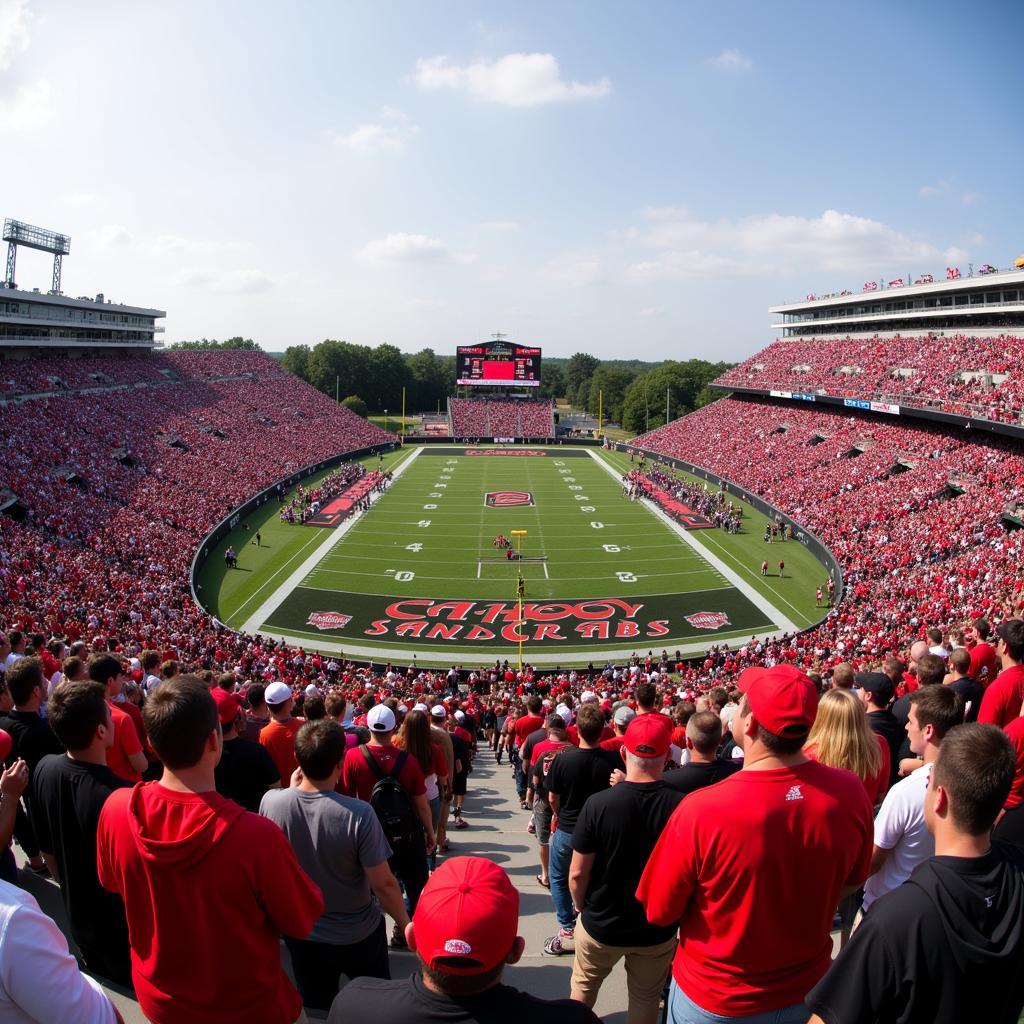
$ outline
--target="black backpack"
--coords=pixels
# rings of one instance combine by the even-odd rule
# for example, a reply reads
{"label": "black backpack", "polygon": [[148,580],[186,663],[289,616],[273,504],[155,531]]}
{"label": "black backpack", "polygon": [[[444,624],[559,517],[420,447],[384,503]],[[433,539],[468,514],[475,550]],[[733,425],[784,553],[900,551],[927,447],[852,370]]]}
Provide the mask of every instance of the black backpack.
{"label": "black backpack", "polygon": [[384,773],[376,759],[365,745],[360,750],[377,779],[368,801],[376,814],[386,838],[393,851],[411,842],[419,825],[409,795],[398,780],[408,756],[407,752],[401,751],[390,773]]}

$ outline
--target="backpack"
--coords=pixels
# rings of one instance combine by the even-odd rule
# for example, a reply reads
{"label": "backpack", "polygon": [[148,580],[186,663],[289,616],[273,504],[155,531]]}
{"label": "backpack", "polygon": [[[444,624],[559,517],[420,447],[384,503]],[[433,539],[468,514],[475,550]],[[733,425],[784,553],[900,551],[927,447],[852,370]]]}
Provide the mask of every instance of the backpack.
{"label": "backpack", "polygon": [[400,751],[391,773],[384,773],[376,759],[365,745],[359,748],[377,779],[370,795],[369,802],[379,821],[385,836],[393,851],[411,842],[418,824],[410,796],[398,780],[408,756],[407,752]]}

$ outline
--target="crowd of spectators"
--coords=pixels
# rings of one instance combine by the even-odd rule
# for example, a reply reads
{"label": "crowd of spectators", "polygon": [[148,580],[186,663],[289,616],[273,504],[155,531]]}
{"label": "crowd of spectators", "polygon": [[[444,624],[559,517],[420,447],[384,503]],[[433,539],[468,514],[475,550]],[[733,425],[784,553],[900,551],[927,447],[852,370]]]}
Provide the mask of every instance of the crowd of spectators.
{"label": "crowd of spectators", "polygon": [[[778,340],[721,376],[716,383],[733,386],[816,393],[925,408],[937,408],[949,413],[1004,422],[1019,423],[1024,407],[1024,337],[1006,334],[993,337],[955,334],[938,337],[931,335],[873,337],[868,339],[830,336]],[[986,383],[988,374],[996,379]]]}
{"label": "crowd of spectators", "polygon": [[549,400],[461,399],[451,398],[449,404],[451,419],[451,434],[455,437],[488,437],[505,438],[534,437],[550,437],[554,435],[553,403]]}

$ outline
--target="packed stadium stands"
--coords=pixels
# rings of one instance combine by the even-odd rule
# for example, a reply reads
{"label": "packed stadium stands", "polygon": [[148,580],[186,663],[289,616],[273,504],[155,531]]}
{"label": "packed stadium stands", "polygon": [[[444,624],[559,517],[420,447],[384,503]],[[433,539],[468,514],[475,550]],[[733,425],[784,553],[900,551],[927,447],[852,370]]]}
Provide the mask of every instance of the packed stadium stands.
{"label": "packed stadium stands", "polygon": [[[152,369],[170,370],[177,379],[137,390],[71,394],[7,405],[0,416],[0,493],[9,491],[25,514],[22,522],[0,514],[0,621],[72,637],[95,634],[144,637],[160,648],[181,645],[199,655],[206,621],[190,602],[187,567],[200,540],[231,508],[293,470],[334,455],[394,438],[282,370],[276,361],[259,353],[170,352],[148,359],[94,360],[112,378],[153,381]],[[76,360],[47,360],[47,367],[62,379],[81,382]]]}
{"label": "packed stadium stands", "polygon": [[720,377],[716,383],[741,387],[821,393],[833,396],[869,399],[914,407],[938,408],[945,412],[1005,422],[1019,422],[1024,408],[1024,337],[1010,335],[982,336],[958,335],[925,335],[874,337],[868,339],[830,336],[778,340]]}
{"label": "packed stadium stands", "polygon": [[448,401],[452,436],[459,437],[550,437],[554,435],[553,404],[550,400],[518,400],[453,398]]}
{"label": "packed stadium stands", "polygon": [[681,458],[708,469],[771,502],[819,536],[842,563],[847,593],[842,605],[823,624],[788,643],[748,652],[750,658],[780,657],[826,667],[844,658],[865,659],[903,646],[929,624],[959,622],[977,615],[1012,614],[1023,595],[1019,567],[1024,557],[1024,530],[1009,532],[1002,516],[1024,503],[1024,462],[1017,442],[977,439],[928,426],[909,426],[870,414],[829,412],[770,401],[727,398],[631,442],[643,450]]}

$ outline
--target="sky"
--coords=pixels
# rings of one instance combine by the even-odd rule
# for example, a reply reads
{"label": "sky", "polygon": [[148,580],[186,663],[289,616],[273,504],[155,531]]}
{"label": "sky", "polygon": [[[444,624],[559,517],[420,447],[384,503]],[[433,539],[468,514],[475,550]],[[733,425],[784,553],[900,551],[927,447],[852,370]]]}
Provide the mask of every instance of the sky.
{"label": "sky", "polygon": [[[166,341],[247,335],[270,351],[329,338],[449,353],[499,332],[558,357],[585,350],[601,358],[744,359],[773,338],[767,306],[878,280],[987,263],[1006,268],[1024,251],[1024,143],[1019,42],[1024,34],[1024,4],[1011,0],[972,7],[961,3],[600,2],[478,3],[349,2],[0,0],[0,215],[67,233],[73,241],[64,265],[64,291],[165,309]],[[50,257],[20,249],[18,286],[48,288]]]}

